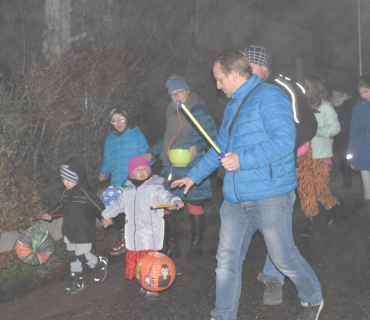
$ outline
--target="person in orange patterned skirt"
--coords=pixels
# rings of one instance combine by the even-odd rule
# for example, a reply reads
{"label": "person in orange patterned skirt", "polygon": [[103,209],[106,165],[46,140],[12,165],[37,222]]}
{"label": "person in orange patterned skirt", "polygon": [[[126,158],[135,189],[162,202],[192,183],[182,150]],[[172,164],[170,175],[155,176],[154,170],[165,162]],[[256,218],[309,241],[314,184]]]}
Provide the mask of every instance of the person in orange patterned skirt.
{"label": "person in orange patterned skirt", "polygon": [[305,81],[306,95],[310,104],[314,111],[318,126],[316,136],[300,150],[298,150],[298,189],[297,189],[302,209],[308,220],[308,228],[302,235],[306,237],[310,237],[317,231],[318,227],[316,218],[319,212],[318,201],[321,202],[327,211],[328,223],[329,226],[335,223],[337,216],[338,200],[333,196],[329,187],[329,178],[332,164],[331,157],[333,156],[332,147],[332,138],[340,132],[340,126],[336,112],[329,102],[325,100],[327,93],[324,79],[318,75],[311,75]]}

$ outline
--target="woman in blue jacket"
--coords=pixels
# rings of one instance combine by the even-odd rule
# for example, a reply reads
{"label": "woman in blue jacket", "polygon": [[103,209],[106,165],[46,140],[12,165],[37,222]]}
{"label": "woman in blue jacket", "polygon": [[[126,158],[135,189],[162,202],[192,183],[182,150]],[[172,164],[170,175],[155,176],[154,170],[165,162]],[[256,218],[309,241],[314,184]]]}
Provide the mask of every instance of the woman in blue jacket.
{"label": "woman in blue jacket", "polygon": [[[212,197],[210,182],[209,178],[205,179],[199,184],[192,188],[186,196],[178,189],[174,190],[170,188],[168,177],[172,171],[172,180],[176,180],[186,176],[190,170],[202,159],[209,147],[209,145],[198,131],[195,126],[185,115],[180,109],[178,113],[176,107],[179,101],[183,102],[213,141],[216,138],[217,132],[212,116],[207,111],[205,102],[198,99],[198,95],[190,91],[184,78],[180,76],[174,75],[167,80],[166,85],[171,101],[167,109],[166,118],[166,127],[164,138],[156,144],[151,147],[144,156],[149,161],[153,160],[153,156],[159,155],[163,165],[161,176],[165,177],[164,187],[174,195],[180,197],[187,205],[191,217],[192,235],[191,245],[189,253],[186,255],[185,260],[194,260],[200,258],[202,251],[201,245],[205,221],[203,207],[203,201]],[[177,214],[165,209],[166,240],[168,245],[166,253],[169,257],[179,257],[181,253],[177,240],[177,234],[175,218]],[[172,167],[167,154],[168,148],[173,149],[179,148],[188,150],[193,152],[193,158],[189,165],[185,167]]]}
{"label": "woman in blue jacket", "polygon": [[370,75],[360,77],[358,85],[359,93],[362,99],[354,106],[352,116],[350,127],[348,148],[347,161],[351,168],[357,171],[360,171],[363,184],[365,203],[365,212],[368,220],[369,228],[367,237],[370,239]]}
{"label": "woman in blue jacket", "polygon": [[[104,160],[99,175],[99,180],[102,181],[106,180],[110,177],[111,181],[111,185],[124,186],[128,177],[128,163],[133,155],[142,155],[145,153],[149,146],[143,134],[138,127],[129,123],[127,113],[120,104],[116,104],[109,114],[109,117],[112,130],[105,140],[104,153]],[[117,255],[124,253],[126,250],[124,239],[125,215],[122,213],[115,218],[115,227],[118,231],[119,238],[110,251],[110,254]]]}

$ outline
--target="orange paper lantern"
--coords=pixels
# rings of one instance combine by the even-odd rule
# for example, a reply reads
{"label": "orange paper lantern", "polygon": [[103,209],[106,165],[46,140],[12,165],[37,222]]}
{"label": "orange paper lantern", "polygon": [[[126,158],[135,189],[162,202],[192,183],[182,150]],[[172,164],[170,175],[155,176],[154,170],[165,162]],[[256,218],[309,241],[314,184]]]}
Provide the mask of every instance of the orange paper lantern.
{"label": "orange paper lantern", "polygon": [[136,267],[136,279],[141,286],[146,290],[151,291],[162,291],[166,289],[171,286],[175,279],[176,273],[176,269],[174,264],[172,260],[167,256],[161,253],[157,252],[151,252],[146,255],[140,258]]}

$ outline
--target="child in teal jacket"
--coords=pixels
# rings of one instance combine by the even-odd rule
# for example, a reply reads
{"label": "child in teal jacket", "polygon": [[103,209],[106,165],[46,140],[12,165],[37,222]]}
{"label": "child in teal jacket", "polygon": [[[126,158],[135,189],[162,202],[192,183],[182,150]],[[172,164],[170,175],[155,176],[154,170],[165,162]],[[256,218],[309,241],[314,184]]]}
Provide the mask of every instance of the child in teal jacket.
{"label": "child in teal jacket", "polygon": [[[104,155],[104,160],[99,175],[99,180],[103,181],[111,177],[111,185],[124,186],[128,177],[128,164],[131,158],[136,155],[143,155],[149,147],[144,135],[139,128],[129,123],[128,114],[120,104],[116,104],[109,114],[110,122],[112,130],[105,140]],[[123,254],[126,250],[124,239],[125,216],[123,213],[114,218],[115,227],[118,231],[119,236],[117,241],[110,251],[110,254],[115,255]],[[154,164],[154,158],[150,164]]]}

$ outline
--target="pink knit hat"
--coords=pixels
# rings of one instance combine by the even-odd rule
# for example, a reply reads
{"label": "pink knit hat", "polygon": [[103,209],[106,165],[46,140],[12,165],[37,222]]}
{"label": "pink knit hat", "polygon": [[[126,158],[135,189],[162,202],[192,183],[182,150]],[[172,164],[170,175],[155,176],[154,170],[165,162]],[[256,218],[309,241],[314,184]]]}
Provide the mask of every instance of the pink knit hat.
{"label": "pink knit hat", "polygon": [[134,171],[137,167],[142,166],[147,167],[148,169],[149,174],[151,174],[151,167],[148,161],[142,156],[133,156],[130,160],[128,164],[128,169],[129,177],[132,178],[132,175]]}

